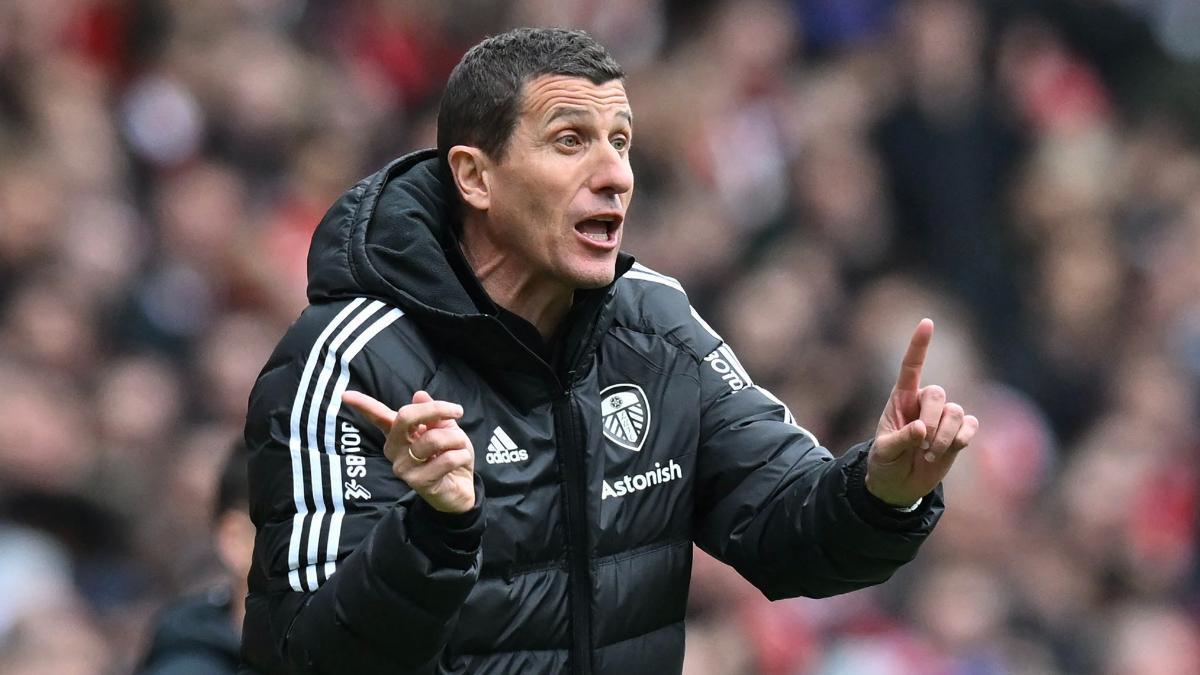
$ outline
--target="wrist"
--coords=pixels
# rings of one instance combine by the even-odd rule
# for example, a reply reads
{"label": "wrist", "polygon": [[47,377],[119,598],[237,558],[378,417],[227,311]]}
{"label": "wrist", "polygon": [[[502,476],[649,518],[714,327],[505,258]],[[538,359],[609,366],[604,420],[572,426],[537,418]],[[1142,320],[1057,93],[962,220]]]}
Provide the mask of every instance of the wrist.
{"label": "wrist", "polygon": [[864,484],[868,495],[878,500],[888,507],[903,513],[910,513],[919,508],[924,496],[909,496],[892,494],[885,490],[881,490],[872,480],[872,475],[869,468],[864,477]]}
{"label": "wrist", "polygon": [[452,513],[436,510],[432,504],[419,496],[413,501],[409,509],[408,523],[414,544],[428,556],[444,564],[462,567],[472,562],[480,545],[485,522],[483,511],[485,498],[481,479],[476,473],[475,478],[475,505],[470,509],[460,513]]}
{"label": "wrist", "polygon": [[422,499],[426,502],[433,511],[446,516],[451,516],[464,514],[473,510],[477,502],[475,495],[470,495],[470,501],[461,500],[457,500],[447,503],[441,503],[435,500],[425,499],[424,495],[421,495]]}

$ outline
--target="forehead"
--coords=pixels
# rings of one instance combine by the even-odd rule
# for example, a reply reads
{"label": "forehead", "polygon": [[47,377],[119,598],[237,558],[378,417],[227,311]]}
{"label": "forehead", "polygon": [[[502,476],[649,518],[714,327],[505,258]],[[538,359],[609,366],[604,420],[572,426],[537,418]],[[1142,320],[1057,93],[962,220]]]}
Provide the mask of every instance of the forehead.
{"label": "forehead", "polygon": [[561,108],[583,108],[589,111],[611,115],[624,111],[628,113],[630,108],[623,83],[619,80],[612,80],[598,85],[585,78],[562,75],[541,75],[527,82],[523,91],[523,114],[537,122],[543,122]]}

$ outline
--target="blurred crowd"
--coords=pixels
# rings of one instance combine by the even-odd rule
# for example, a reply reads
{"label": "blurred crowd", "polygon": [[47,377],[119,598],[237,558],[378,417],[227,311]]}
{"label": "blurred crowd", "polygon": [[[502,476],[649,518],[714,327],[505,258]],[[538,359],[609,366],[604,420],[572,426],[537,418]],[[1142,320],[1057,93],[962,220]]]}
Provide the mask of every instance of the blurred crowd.
{"label": "blurred crowd", "polygon": [[1200,672],[1200,82],[1200,9],[1187,0],[206,0],[3,0],[0,20],[0,673],[118,674],[137,668],[155,615],[168,599],[221,578],[209,531],[218,471],[241,432],[249,387],[279,335],[305,304],[305,257],[311,232],[329,202],[391,157],[433,144],[439,87],[463,51],[483,36],[516,25],[568,25],[591,30],[625,66],[636,121],[633,157],[638,186],[626,229],[626,248],[650,267],[681,279],[695,305],[738,352],[744,365],[835,453],[871,435],[911,329],[923,315],[938,323],[926,379],[944,385],[983,425],[945,484],[948,512],[918,558],[884,586],[831,599],[767,602],[731,570],[698,552],[689,614],[687,675],[1193,675]]}

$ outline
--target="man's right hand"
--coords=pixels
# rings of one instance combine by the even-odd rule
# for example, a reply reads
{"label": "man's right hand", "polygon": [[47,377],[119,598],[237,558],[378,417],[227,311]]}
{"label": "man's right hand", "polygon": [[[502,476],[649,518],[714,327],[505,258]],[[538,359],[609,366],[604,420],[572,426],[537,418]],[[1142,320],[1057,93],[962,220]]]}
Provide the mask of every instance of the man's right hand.
{"label": "man's right hand", "polygon": [[396,411],[362,392],[346,391],[341,399],[360,413],[387,435],[384,454],[392,463],[393,473],[406,483],[437,511],[462,514],[475,506],[474,479],[474,451],[470,440],[456,422],[464,414],[461,405],[444,401],[435,401],[426,391],[416,391],[411,403]]}

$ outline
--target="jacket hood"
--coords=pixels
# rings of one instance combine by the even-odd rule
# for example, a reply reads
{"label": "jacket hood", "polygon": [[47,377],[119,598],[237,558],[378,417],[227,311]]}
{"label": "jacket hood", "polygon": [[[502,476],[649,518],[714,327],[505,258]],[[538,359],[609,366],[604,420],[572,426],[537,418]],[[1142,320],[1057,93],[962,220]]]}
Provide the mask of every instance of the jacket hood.
{"label": "jacket hood", "polygon": [[[478,281],[461,252],[455,234],[456,219],[452,189],[442,174],[435,149],[426,149],[400,157],[354,186],[333,204],[314,233],[308,259],[308,299],[314,303],[366,296],[382,300],[408,313],[448,349],[457,352],[478,365],[507,370],[537,370],[553,374],[554,368],[525,346],[497,318],[499,310]],[[616,281],[605,288],[577,292],[572,315],[561,331],[566,368],[589,358],[613,315]],[[634,258],[621,252],[616,263],[616,279],[630,269]]]}
{"label": "jacket hood", "polygon": [[377,298],[415,314],[441,316],[474,316],[493,313],[496,309],[471,273],[463,274],[465,262],[454,268],[462,259],[453,230],[454,212],[449,187],[441,175],[436,150],[426,149],[400,157],[354,186],[332,205],[315,231],[308,258],[308,297],[311,303],[363,296]]}

